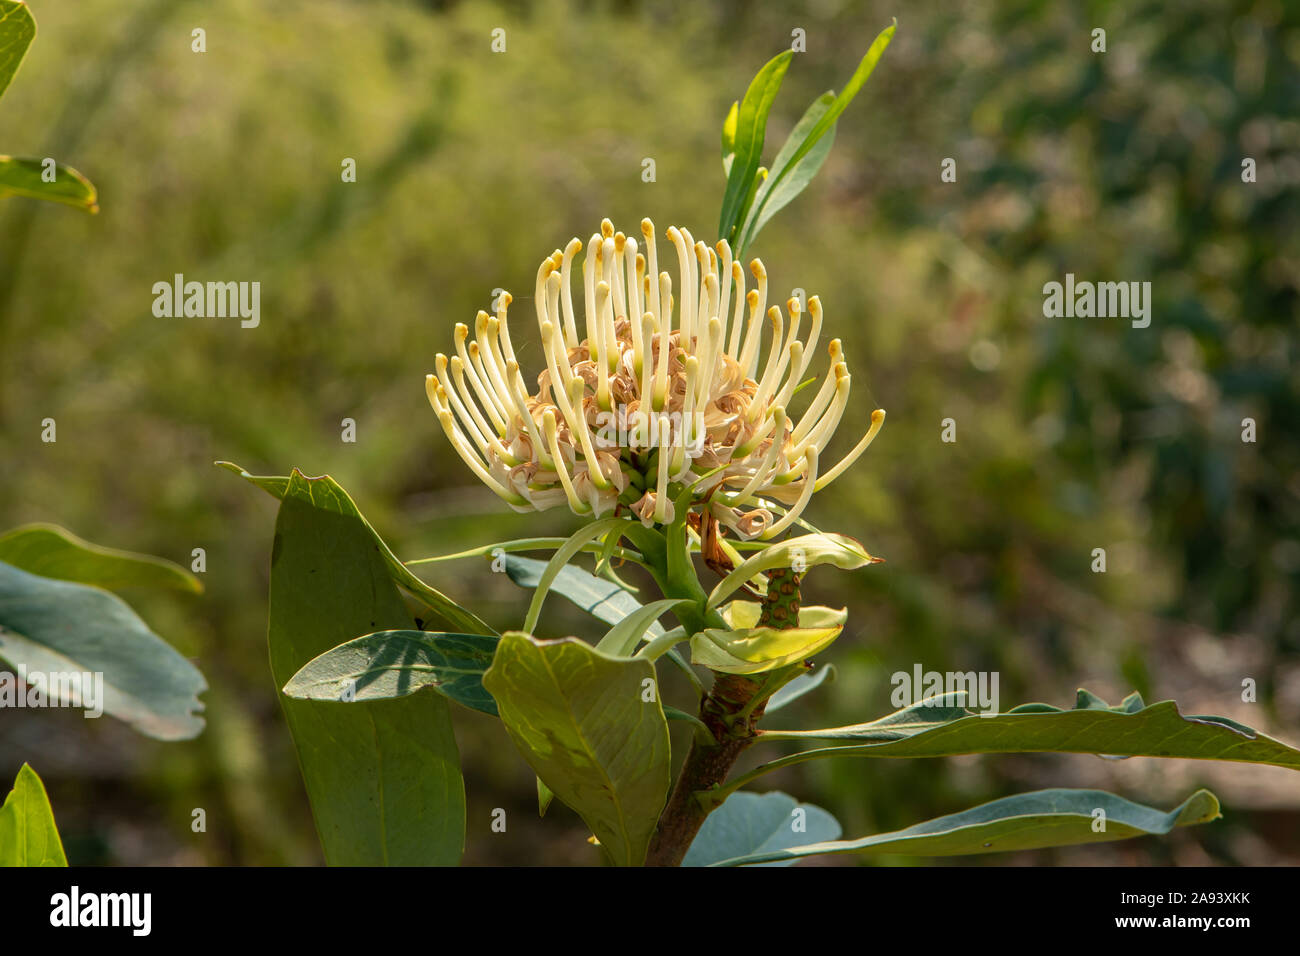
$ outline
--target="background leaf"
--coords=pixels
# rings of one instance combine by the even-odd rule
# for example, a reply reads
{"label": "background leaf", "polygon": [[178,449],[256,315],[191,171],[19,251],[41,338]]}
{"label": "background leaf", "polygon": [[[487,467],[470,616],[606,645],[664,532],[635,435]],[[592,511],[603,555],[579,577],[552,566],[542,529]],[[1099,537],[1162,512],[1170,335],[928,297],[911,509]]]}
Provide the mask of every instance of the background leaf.
{"label": "background leaf", "polygon": [[56,202],[80,208],[91,213],[98,213],[97,191],[93,184],[74,168],[55,163],[55,180],[49,183],[42,178],[43,161],[39,159],[0,156],[0,198],[13,195]]}
{"label": "background leaf", "polygon": [[655,678],[654,668],[648,661],[611,658],[575,638],[546,642],[513,631],[504,635],[483,683],[496,699],[504,725],[529,765],[550,790],[584,819],[613,863],[626,866],[642,864],[658,817],[666,801],[670,772],[669,740],[666,720],[656,694],[653,702],[642,701],[643,681]]}
{"label": "background leaf", "polygon": [[0,0],[0,95],[2,95],[11,82],[36,34],[36,25],[25,3],[14,0]]}
{"label": "background leaf", "polygon": [[49,801],[42,781],[30,766],[24,762],[18,773],[13,787],[0,808],[0,867],[67,867],[67,861]]}
{"label": "background leaf", "polygon": [[[1218,799],[1207,790],[1199,790],[1168,814],[1098,790],[1050,789],[1008,797],[896,831],[850,841],[829,841],[786,849],[767,850],[729,859],[715,865],[731,866],[778,861],[792,861],[805,856],[838,853],[956,856],[1113,841],[1153,834],[1165,834],[1176,827],[1210,822],[1220,816]],[[1094,830],[1095,811],[1105,811],[1104,831]]]}
{"label": "background leaf", "polygon": [[[463,850],[465,830],[464,789],[447,701],[437,694],[422,694],[343,707],[281,697],[327,861],[334,865],[447,865],[457,863]],[[288,480],[277,520],[271,571],[269,640],[272,674],[277,688],[285,686],[304,664],[345,641],[377,629],[410,630],[414,626],[377,538],[345,493],[330,477],[310,479],[295,470]]]}
{"label": "background leaf", "polygon": [[[681,864],[687,867],[701,867],[736,858],[797,847],[810,841],[818,843],[835,840],[842,832],[839,822],[824,809],[810,804],[802,804],[787,794],[776,791],[761,794],[741,791],[731,794],[724,803],[707,817]],[[795,809],[803,809],[804,832],[795,832]],[[761,864],[767,866],[789,866],[797,862],[794,858]]]}
{"label": "background leaf", "polygon": [[47,524],[30,524],[0,534],[0,560],[33,574],[111,589],[132,586],[166,588],[198,594],[203,590],[200,580],[180,565],[157,557],[102,547],[85,541],[63,528]]}
{"label": "background leaf", "polygon": [[0,657],[16,668],[19,664],[34,672],[103,674],[103,711],[131,724],[138,732],[163,740],[190,739],[203,730],[202,705],[197,696],[208,688],[201,672],[150,629],[129,606],[114,595],[100,588],[38,576],[0,561]]}
{"label": "background leaf", "polygon": [[482,686],[482,675],[491,664],[499,638],[492,636],[406,630],[393,630],[374,633],[345,642],[306,663],[283,688],[284,694],[300,700],[342,701],[347,694],[355,702],[404,697],[428,686],[463,705],[497,717],[496,703]]}

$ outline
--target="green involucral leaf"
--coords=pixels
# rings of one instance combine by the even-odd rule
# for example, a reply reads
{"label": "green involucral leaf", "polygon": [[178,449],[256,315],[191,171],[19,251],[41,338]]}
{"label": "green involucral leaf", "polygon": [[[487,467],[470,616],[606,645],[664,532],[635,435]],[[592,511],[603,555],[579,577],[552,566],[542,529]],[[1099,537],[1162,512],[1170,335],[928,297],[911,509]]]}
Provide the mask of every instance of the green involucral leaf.
{"label": "green involucral leaf", "polygon": [[687,601],[683,599],[664,599],[652,602],[638,609],[613,626],[597,644],[596,648],[614,656],[630,656],[636,651],[638,646],[658,617]]}
{"label": "green involucral leaf", "polygon": [[[344,707],[281,697],[327,862],[333,865],[455,865],[463,852],[465,829],[464,789],[447,700],[438,694],[420,694]],[[274,686],[284,687],[303,665],[341,643],[376,630],[412,630],[414,623],[393,577],[391,563],[374,534],[342,489],[328,477],[310,479],[295,470],[287,482],[277,518],[271,565],[269,644]]]}
{"label": "green involucral leaf", "polygon": [[357,702],[404,697],[427,686],[467,707],[497,716],[496,704],[482,685],[482,675],[491,664],[499,638],[495,636],[407,630],[391,630],[369,634],[341,644],[305,664],[282,689],[285,694],[296,699]]}
{"label": "green involucral leaf", "polygon": [[762,68],[751,83],[738,111],[733,143],[735,155],[728,174],[719,224],[719,237],[734,242],[736,228],[745,216],[744,200],[751,194],[753,182],[758,170],[764,143],[767,118],[793,55],[792,50],[786,50],[776,56]]}
{"label": "green involucral leaf", "polygon": [[747,675],[765,672],[797,663],[822,651],[840,635],[847,616],[847,610],[814,606],[800,607],[798,626],[784,629],[756,626],[762,606],[754,602],[736,601],[723,610],[730,629],[707,629],[691,638],[692,662],[718,672]]}
{"label": "green involucral leaf", "polygon": [[933,757],[978,753],[1072,752],[1120,756],[1146,756],[1260,763],[1300,770],[1300,750],[1224,717],[1182,715],[1173,700],[1145,706],[1136,693],[1112,709],[1093,695],[1081,689],[1076,709],[1066,711],[1044,704],[1027,704],[993,716],[979,716],[967,709],[965,692],[942,694],[872,722],[814,731],[763,731],[759,740],[843,740],[847,744],[797,753],[763,765],[728,786],[735,787],[766,772],[809,760],[828,757]]}
{"label": "green involucral leaf", "polygon": [[806,694],[811,692],[824,683],[834,680],[835,670],[833,665],[827,663],[812,673],[799,675],[771,696],[765,707],[765,714],[769,715],[783,708]]}
{"label": "green involucral leaf", "polygon": [[1219,801],[1209,790],[1199,790],[1168,814],[1103,791],[1051,789],[996,800],[962,812],[941,817],[901,830],[850,841],[831,841],[754,853],[725,860],[714,865],[733,866],[779,861],[792,861],[805,856],[839,853],[956,856],[1113,841],[1148,835],[1168,834],[1173,828],[1209,822],[1220,817]]}
{"label": "green involucral leaf", "polygon": [[[703,867],[753,855],[785,850],[811,842],[819,843],[837,839],[842,831],[839,822],[824,809],[810,804],[802,804],[785,793],[774,791],[762,794],[747,792],[733,793],[723,804],[707,817],[681,864],[686,867]],[[769,866],[789,866],[796,862],[795,858],[759,864]]]}
{"label": "green involucral leaf", "polygon": [[[132,725],[137,731],[157,739],[175,740],[195,738],[204,727],[198,695],[208,688],[203,677],[195,667],[158,636],[119,597],[98,588],[36,575],[0,561],[0,658],[16,669],[22,666],[30,676],[41,675],[49,698],[88,708],[88,713],[100,709]],[[102,700],[89,700],[102,690]]]}
{"label": "green involucral leaf", "polygon": [[816,99],[792,131],[773,163],[770,173],[758,190],[745,220],[739,232],[740,238],[735,254],[741,256],[770,218],[799,194],[817,174],[833,146],[835,131],[834,124],[795,165],[791,163],[792,157],[832,106],[835,100],[834,94],[829,92]]}
{"label": "green involucral leaf", "polygon": [[19,196],[56,202],[76,207],[91,213],[98,213],[97,192],[92,183],[75,169],[56,163],[53,169],[54,181],[45,181],[45,166],[42,160],[0,156],[0,199],[9,196]]}
{"label": "green involucral leaf", "polygon": [[55,525],[33,524],[20,527],[0,535],[0,560],[33,574],[111,589],[135,586],[173,589],[196,594],[203,590],[198,578],[182,567],[169,561],[151,556],[101,547],[90,543]]}
{"label": "green involucral leaf", "polygon": [[0,0],[0,95],[2,95],[11,82],[36,34],[36,25],[26,4],[17,0]]}
{"label": "green involucral leaf", "polygon": [[598,839],[605,854],[615,865],[641,865],[668,792],[670,772],[668,727],[657,695],[654,667],[648,661],[612,658],[573,638],[544,642],[515,631],[503,635],[491,668],[484,677],[484,684],[496,700],[508,733],[536,774],[555,795],[579,814]]}
{"label": "green involucral leaf", "polygon": [[[328,481],[328,495],[333,501],[332,507],[341,513],[354,515],[371,534],[388,568],[391,578],[405,591],[427,606],[452,631],[460,633],[495,634],[495,630],[477,616],[419,578],[397,558],[370,525],[344,490],[327,475],[321,480]],[[277,498],[283,499],[291,478],[280,476],[254,476],[232,462],[218,461],[217,465],[234,473]]]}
{"label": "green involucral leaf", "polygon": [[13,786],[0,809],[0,867],[67,867],[67,861],[45,789],[39,775],[25,762],[20,769]]}
{"label": "green involucral leaf", "polygon": [[[867,80],[892,39],[897,27],[896,20],[876,37],[843,91],[832,99],[824,109],[821,105],[828,94],[814,102],[781,151],[764,188],[743,220],[745,224],[739,232],[740,242],[736,245],[738,258],[768,219],[803,189],[823,162],[831,146],[823,141],[832,139],[836,121]],[[820,159],[812,156],[816,149],[821,151]],[[796,178],[803,178],[803,183],[794,184]],[[808,163],[810,158],[814,166],[809,170]]]}
{"label": "green involucral leaf", "polygon": [[727,597],[761,572],[798,565],[808,569],[823,564],[830,564],[841,569],[850,570],[881,561],[868,553],[858,541],[845,535],[830,533],[815,533],[785,540],[754,554],[732,570],[713,590],[708,597],[708,607],[715,608]]}

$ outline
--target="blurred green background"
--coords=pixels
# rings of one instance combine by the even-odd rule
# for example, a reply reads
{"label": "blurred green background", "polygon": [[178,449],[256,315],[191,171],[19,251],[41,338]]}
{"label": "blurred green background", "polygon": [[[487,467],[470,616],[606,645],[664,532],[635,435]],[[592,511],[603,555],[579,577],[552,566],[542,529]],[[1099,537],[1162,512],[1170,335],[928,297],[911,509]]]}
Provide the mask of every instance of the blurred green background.
{"label": "blurred green background", "polygon": [[[266,598],[275,502],[211,463],[230,458],[256,473],[332,473],[405,559],[577,527],[569,514],[512,515],[452,456],[422,391],[434,357],[500,286],[513,292],[522,339],[540,258],[609,217],[630,233],[644,215],[712,240],[722,191],[719,124],[761,63],[807,31],[769,125],[768,160],[813,96],[843,84],[876,33],[898,15],[898,37],[844,119],[823,174],[755,243],[777,289],[818,293],[854,372],[855,398],[838,442],[846,451],[878,405],[890,418],[867,456],[807,512],[814,524],[854,535],[889,563],[854,573],[814,572],[805,599],[850,607],[850,627],[827,655],[839,679],[770,720],[778,726],[826,726],[885,714],[895,671],[998,670],[1004,707],[1035,699],[1068,707],[1080,685],[1114,702],[1132,689],[1300,742],[1300,384],[1296,296],[1300,283],[1300,7],[1277,0],[1101,3],[580,2],[513,3],[32,0],[41,32],[0,109],[6,151],[56,157],[86,173],[101,190],[99,216],[13,198],[0,204],[0,524],[53,520],[96,542],[188,561],[193,547],[208,551],[202,598],[123,595],[208,677],[207,729],[196,741],[163,745],[70,711],[6,712],[0,720],[0,779],[28,759],[45,779],[74,864],[319,864],[320,853],[266,660]],[[953,861],[937,865],[1294,863],[1300,860],[1300,782],[1278,767],[1074,756],[809,763],[763,781],[833,811],[851,836],[893,828],[1042,786],[1097,786],[1164,807],[1206,784],[1225,802],[1224,820],[1157,840]],[[469,800],[468,864],[595,863],[579,819],[562,806],[537,819],[532,775],[492,719],[456,708]],[[1042,318],[1042,284],[1069,271],[1082,279],[1152,282],[1154,319],[1146,330],[1118,320]],[[261,281],[261,324],[153,317],[151,285],[178,272],[196,280]],[[504,628],[523,620],[523,595],[477,560],[438,566],[432,581]],[[583,619],[550,601],[545,626],[591,636]],[[494,807],[509,811],[508,833],[490,832]],[[40,442],[44,417],[57,419],[58,443]],[[1107,548],[1108,573],[1090,572],[1095,547]],[[957,443],[940,442],[940,420],[957,421]],[[339,181],[344,157],[357,160],[358,182]],[[957,182],[939,181],[944,157],[957,159]],[[342,418],[357,420],[356,444],[340,441]],[[190,52],[193,28],[207,30],[207,53]],[[1258,182],[1241,182],[1242,158],[1256,159]],[[1258,443],[1240,441],[1244,417],[1257,421]],[[1096,26],[1107,29],[1107,53],[1089,50]],[[206,809],[207,833],[190,831],[192,809]],[[1258,682],[1258,702],[1241,701],[1243,679]],[[495,27],[506,29],[506,53],[489,49]],[[657,182],[640,179],[645,157],[656,160]]]}

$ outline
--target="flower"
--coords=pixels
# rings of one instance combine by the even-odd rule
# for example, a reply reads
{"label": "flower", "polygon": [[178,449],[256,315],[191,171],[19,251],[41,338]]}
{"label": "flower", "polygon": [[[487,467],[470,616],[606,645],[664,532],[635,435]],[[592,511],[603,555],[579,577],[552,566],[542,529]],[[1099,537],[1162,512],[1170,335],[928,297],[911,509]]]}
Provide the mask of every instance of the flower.
{"label": "flower", "polygon": [[455,354],[436,356],[436,372],[426,377],[427,395],[452,446],[482,482],[519,512],[567,505],[578,515],[599,516],[623,507],[648,525],[672,522],[681,493],[690,486],[689,505],[745,538],[771,538],[791,527],[814,493],[834,481],[866,450],[884,422],[884,410],[873,411],[869,430],[844,458],[827,470],[820,463],[847,406],[851,382],[840,339],[829,343],[829,369],[809,405],[796,417],[790,409],[821,335],[822,307],[816,295],[807,300],[811,327],[800,341],[803,307],[798,297],[787,301],[788,318],[777,305],[767,309],[768,272],[757,258],[748,266],[758,287],[746,290],[745,272],[724,240],[711,249],[677,226],[666,231],[676,251],[681,297],[674,299],[672,276],[659,270],[653,223],[641,221],[644,249],[606,220],[587,243],[582,262],[583,315],[580,331],[571,282],[574,260],[584,245],[578,237],[543,260],[536,276],[535,303],[546,367],[529,390],[512,344],[507,317],[510,294],[500,295],[495,316],[479,311],[472,334],[465,324],[455,326]]}

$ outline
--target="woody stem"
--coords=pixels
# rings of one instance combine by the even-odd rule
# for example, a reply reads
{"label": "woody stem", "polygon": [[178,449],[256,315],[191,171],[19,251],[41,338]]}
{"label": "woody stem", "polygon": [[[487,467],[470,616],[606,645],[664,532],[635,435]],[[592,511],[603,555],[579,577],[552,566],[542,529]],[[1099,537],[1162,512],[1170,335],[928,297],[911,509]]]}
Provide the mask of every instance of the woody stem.
{"label": "woody stem", "polygon": [[[739,675],[716,673],[712,690],[701,701],[699,717],[708,730],[708,737],[701,731],[696,734],[668,802],[660,818],[647,855],[646,866],[678,866],[715,804],[708,795],[724,783],[736,761],[757,736],[757,724],[764,712],[769,685],[762,681]],[[758,626],[784,628],[797,626],[799,603],[799,575],[787,569],[775,569],[769,573],[768,591]]]}

